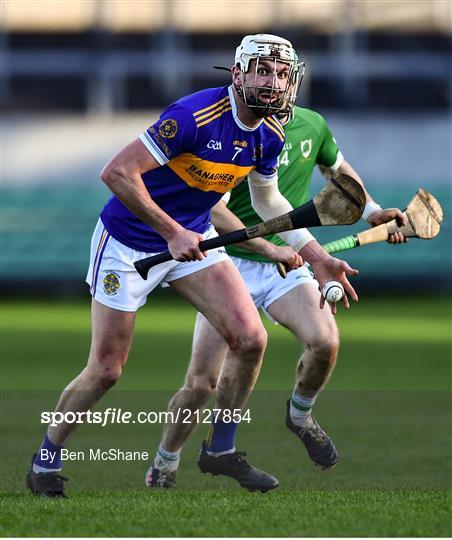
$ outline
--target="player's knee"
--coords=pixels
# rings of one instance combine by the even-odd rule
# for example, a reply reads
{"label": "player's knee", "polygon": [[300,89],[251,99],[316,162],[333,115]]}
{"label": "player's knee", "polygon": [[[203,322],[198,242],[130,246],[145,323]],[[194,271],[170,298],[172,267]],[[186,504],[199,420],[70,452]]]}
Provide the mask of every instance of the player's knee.
{"label": "player's knee", "polygon": [[230,348],[241,355],[251,359],[255,358],[260,359],[264,352],[267,344],[267,333],[263,327],[243,327],[238,335],[231,338],[227,341]]}
{"label": "player's knee", "polygon": [[242,349],[249,353],[260,355],[264,353],[267,345],[267,333],[263,327],[261,327],[249,331],[242,340]]}
{"label": "player's knee", "polygon": [[118,381],[122,373],[122,369],[119,365],[114,367],[106,367],[101,370],[98,374],[98,379],[100,386],[107,389],[111,387]]}
{"label": "player's knee", "polygon": [[332,355],[336,358],[338,354],[340,345],[339,333],[336,326],[335,326],[334,330],[329,333],[329,336],[327,340],[327,346],[330,353]]}
{"label": "player's knee", "polygon": [[319,360],[319,362],[323,362],[326,364],[330,365],[335,363],[339,349],[339,336],[337,332],[328,332],[326,333],[321,333],[315,338],[311,344],[311,348],[314,353]]}
{"label": "player's knee", "polygon": [[89,366],[92,376],[101,388],[107,389],[114,385],[119,379],[122,373],[122,367],[125,362],[125,360],[116,354],[107,352],[105,352],[96,354],[95,358],[90,359]]}
{"label": "player's knee", "polygon": [[206,376],[191,376],[187,381],[184,387],[184,391],[189,393],[195,406],[199,407],[205,404],[208,400],[214,391],[216,386],[216,380],[210,377]]}

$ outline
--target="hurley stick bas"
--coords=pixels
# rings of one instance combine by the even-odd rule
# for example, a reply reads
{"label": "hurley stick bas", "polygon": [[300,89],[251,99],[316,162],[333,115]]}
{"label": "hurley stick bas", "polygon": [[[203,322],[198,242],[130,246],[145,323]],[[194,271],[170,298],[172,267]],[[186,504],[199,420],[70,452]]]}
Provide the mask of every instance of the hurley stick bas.
{"label": "hurley stick bas", "polygon": [[[365,193],[361,185],[351,177],[345,174],[341,174],[329,181],[324,189],[312,200],[290,212],[263,222],[256,225],[221,235],[217,237],[199,242],[200,251],[205,251],[219,247],[242,242],[254,238],[305,227],[315,227],[327,225],[340,225],[353,224],[361,217],[365,204]],[[135,262],[134,265],[137,271],[143,279],[147,279],[149,269],[157,264],[169,261],[173,259],[172,255],[167,251]]]}

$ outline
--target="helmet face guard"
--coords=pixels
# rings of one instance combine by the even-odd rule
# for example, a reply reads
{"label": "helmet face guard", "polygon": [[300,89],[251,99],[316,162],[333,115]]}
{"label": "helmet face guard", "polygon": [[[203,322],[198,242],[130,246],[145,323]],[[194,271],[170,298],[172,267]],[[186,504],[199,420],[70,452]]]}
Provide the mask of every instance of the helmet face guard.
{"label": "helmet face guard", "polygon": [[[274,114],[286,114],[290,113],[295,103],[300,85],[304,74],[305,63],[300,63],[297,54],[290,42],[277,36],[261,34],[254,36],[246,36],[236,51],[235,63],[240,68],[241,76],[241,85],[235,84],[236,91],[249,109],[258,117],[270,116]],[[257,85],[258,71],[263,67],[272,73],[272,85],[264,87]],[[280,64],[288,65],[288,71],[284,89],[280,89],[277,83],[278,71]],[[267,98],[266,102],[259,98],[264,94]]]}

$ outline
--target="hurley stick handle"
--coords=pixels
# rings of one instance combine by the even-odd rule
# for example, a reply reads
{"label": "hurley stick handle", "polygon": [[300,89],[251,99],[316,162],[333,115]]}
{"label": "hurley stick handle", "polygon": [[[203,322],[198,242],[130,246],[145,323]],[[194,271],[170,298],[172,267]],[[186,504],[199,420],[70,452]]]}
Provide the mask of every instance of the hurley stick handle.
{"label": "hurley stick handle", "polygon": [[[201,241],[199,247],[201,251],[205,251],[233,243],[239,243],[249,239],[245,228],[240,230],[234,231],[209,239]],[[149,269],[156,265],[173,260],[173,258],[169,251],[166,251],[159,254],[144,258],[135,262],[134,265],[140,276],[146,281]]]}
{"label": "hurley stick handle", "polygon": [[396,226],[395,219],[392,222],[386,223],[380,225],[366,230],[356,234],[357,240],[358,238],[359,245],[363,245],[371,243],[375,243],[385,241],[388,239],[389,234],[389,223],[394,223]]}
{"label": "hurley stick handle", "polygon": [[350,235],[350,236],[342,238],[338,240],[329,242],[329,243],[323,245],[322,247],[330,254],[355,248],[360,245],[356,237],[357,236]]}
{"label": "hurley stick handle", "polygon": [[[246,228],[231,232],[206,240],[199,242],[200,251],[206,251],[210,249],[242,242],[251,239],[294,229],[295,228],[320,226],[322,224],[313,200],[312,200],[301,206],[287,213]],[[145,280],[147,279],[148,271],[154,266],[173,259],[172,255],[167,251],[153,256],[147,257],[135,262],[134,265],[140,276]]]}
{"label": "hurley stick handle", "polygon": [[418,237],[418,235],[414,229],[410,221],[406,225],[398,226],[396,220],[394,219],[388,222],[356,234],[360,246],[361,245],[386,241],[390,235],[396,232],[400,232],[406,237]]}

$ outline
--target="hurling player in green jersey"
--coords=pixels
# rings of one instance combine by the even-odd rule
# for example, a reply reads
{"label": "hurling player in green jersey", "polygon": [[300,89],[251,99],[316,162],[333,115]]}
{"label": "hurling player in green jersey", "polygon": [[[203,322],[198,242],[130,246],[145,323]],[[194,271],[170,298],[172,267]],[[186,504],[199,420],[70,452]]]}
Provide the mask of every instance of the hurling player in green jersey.
{"label": "hurling player in green jersey", "polygon": [[[338,454],[332,441],[311,414],[316,398],[329,379],[335,365],[339,347],[339,335],[334,317],[335,307],[321,309],[321,295],[318,284],[307,266],[292,269],[285,280],[281,278],[273,261],[290,256],[284,250],[291,250],[277,234],[264,239],[255,239],[226,249],[243,277],[257,308],[263,308],[270,319],[283,325],[296,336],[304,350],[298,361],[295,386],[286,408],[286,425],[303,443],[312,461],[323,469],[334,467],[338,460]],[[315,111],[294,106],[290,115],[281,118],[287,140],[279,157],[279,189],[295,208],[308,201],[308,193],[314,168],[318,166],[326,177],[339,173],[349,174],[362,183],[357,173],[344,158],[324,118]],[[171,400],[168,410],[187,409],[196,410],[203,407],[215,389],[218,376],[228,348],[225,342],[202,314],[197,315],[192,355],[184,385]],[[212,217],[218,231],[223,233],[262,221],[252,208],[249,192],[246,184],[233,189],[226,207],[226,198],[214,207]],[[165,482],[166,472],[170,474],[173,487],[182,447],[195,426],[194,422],[167,424],[153,466],[160,469],[161,487],[171,487]],[[367,193],[367,204],[363,216],[372,227],[395,218],[402,223],[404,219],[398,208],[382,209]],[[400,243],[406,241],[401,234],[390,237],[390,243]]]}

